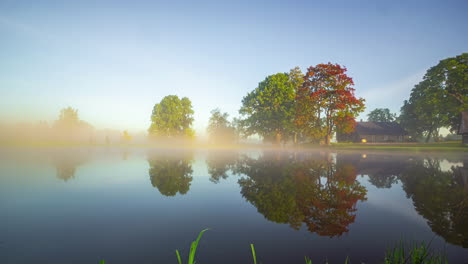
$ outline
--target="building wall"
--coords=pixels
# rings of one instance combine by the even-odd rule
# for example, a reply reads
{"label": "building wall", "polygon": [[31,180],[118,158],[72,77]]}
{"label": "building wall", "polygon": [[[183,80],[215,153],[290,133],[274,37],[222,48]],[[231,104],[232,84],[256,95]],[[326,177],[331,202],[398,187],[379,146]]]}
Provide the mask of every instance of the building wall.
{"label": "building wall", "polygon": [[389,135],[360,135],[361,140],[362,139],[367,139],[365,140],[369,143],[374,143],[393,142],[402,142],[406,140],[407,138],[407,136],[399,135],[401,136]]}
{"label": "building wall", "polygon": [[468,144],[468,134],[463,134],[462,141],[463,144]]}

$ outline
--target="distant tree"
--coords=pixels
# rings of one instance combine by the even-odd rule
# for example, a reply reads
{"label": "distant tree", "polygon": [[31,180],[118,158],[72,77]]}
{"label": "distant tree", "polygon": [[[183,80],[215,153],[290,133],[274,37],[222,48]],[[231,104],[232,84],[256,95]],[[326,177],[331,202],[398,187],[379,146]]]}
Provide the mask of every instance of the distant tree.
{"label": "distant tree", "polygon": [[211,116],[209,120],[209,124],[207,129],[210,137],[210,140],[214,142],[232,142],[236,139],[236,135],[235,128],[228,120],[229,116],[227,113],[221,113],[220,109],[215,109],[211,111]]}
{"label": "distant tree", "polygon": [[264,81],[260,82],[257,88],[256,88],[242,99],[242,106],[239,111],[243,118],[241,122],[246,135],[258,134],[266,141],[279,143],[287,140],[288,135],[292,133],[293,128],[294,106],[294,101],[295,95],[294,84],[290,81],[288,73],[279,73],[266,77]]}
{"label": "distant tree", "polygon": [[347,69],[337,64],[319,64],[314,67],[309,67],[304,79],[303,86],[298,90],[297,100],[300,108],[305,109],[301,112],[297,113],[296,123],[307,130],[312,137],[324,137],[326,144],[330,144],[331,137],[336,132],[348,133],[354,130],[355,124],[355,117],[364,110],[364,99],[355,97],[352,78],[346,75]]}
{"label": "distant tree", "polygon": [[368,114],[368,121],[373,122],[391,122],[395,121],[397,116],[396,115],[395,113],[391,113],[389,109],[387,108],[377,108],[373,110]]}
{"label": "distant tree", "polygon": [[88,141],[93,132],[93,127],[86,122],[80,119],[78,114],[78,110],[71,107],[66,107],[68,108],[63,108],[60,112],[58,120],[55,121],[53,128],[54,131],[58,133],[56,136],[63,140],[74,140]]}
{"label": "distant tree", "polygon": [[129,134],[127,130],[124,130],[122,134],[122,137],[121,138],[123,142],[129,142],[133,139],[132,138]]}
{"label": "distant tree", "polygon": [[58,119],[55,124],[57,128],[58,127],[62,129],[75,129],[79,127],[81,123],[79,118],[78,115],[78,110],[71,107],[66,107],[68,108],[63,108],[60,112],[59,118]]}
{"label": "distant tree", "polygon": [[170,95],[163,98],[160,103],[156,104],[153,109],[151,117],[152,122],[148,131],[150,136],[155,137],[171,138],[182,137],[190,138],[194,136],[194,132],[191,127],[193,120],[194,111],[193,111],[191,102],[186,96],[179,100],[179,97],[175,95]]}
{"label": "distant tree", "polygon": [[453,99],[446,96],[444,96],[444,91],[436,84],[427,79],[426,79],[415,86],[412,90],[409,100],[405,100],[401,110],[400,118],[400,123],[410,134],[413,138],[424,138],[427,143],[430,139],[438,136],[440,128],[445,127],[450,125],[450,120],[448,112],[451,106]]}

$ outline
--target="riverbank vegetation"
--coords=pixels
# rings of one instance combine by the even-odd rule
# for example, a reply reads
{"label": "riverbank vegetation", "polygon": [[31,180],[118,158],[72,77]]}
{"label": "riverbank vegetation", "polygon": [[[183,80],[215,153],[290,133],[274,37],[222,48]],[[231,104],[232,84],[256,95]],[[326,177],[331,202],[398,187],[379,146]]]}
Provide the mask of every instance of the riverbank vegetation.
{"label": "riverbank vegetation", "polygon": [[[425,243],[414,243],[405,245],[404,243],[400,243],[388,249],[383,258],[382,263],[387,264],[447,264],[448,262],[444,255],[434,251]],[[192,242],[186,262],[178,250],[175,250],[176,259],[178,264],[197,264],[195,257],[198,245],[203,235],[208,229],[204,229],[199,234],[196,240]],[[262,263],[260,260],[261,256],[257,254],[254,244],[250,244],[250,248],[252,256],[252,264]],[[305,256],[304,258],[305,264],[312,264],[313,262],[309,257]],[[347,264],[351,263],[350,257],[345,256],[343,263]],[[101,260],[99,264],[106,264],[105,260]],[[325,264],[329,262],[325,260]]]}

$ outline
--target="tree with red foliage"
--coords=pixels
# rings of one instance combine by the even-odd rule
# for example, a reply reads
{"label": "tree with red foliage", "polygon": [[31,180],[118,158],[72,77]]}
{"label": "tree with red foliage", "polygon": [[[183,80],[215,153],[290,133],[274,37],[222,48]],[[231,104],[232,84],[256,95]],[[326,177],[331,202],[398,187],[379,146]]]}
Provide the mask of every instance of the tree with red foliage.
{"label": "tree with red foliage", "polygon": [[347,69],[339,64],[319,64],[314,67],[309,67],[304,79],[304,83],[297,93],[296,96],[297,109],[295,121],[297,126],[302,127],[304,131],[308,131],[311,138],[325,138],[325,144],[330,144],[331,137],[336,132],[348,133],[353,131],[355,126],[355,119],[364,109],[364,99],[355,97],[352,78],[346,74]]}

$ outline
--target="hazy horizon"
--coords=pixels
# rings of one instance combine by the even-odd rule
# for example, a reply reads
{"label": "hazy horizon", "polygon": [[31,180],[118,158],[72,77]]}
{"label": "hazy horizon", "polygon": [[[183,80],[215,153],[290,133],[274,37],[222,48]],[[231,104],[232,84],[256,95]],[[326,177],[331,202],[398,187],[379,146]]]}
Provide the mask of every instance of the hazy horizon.
{"label": "hazy horizon", "polygon": [[128,130],[134,133],[148,130],[152,107],[168,94],[191,98],[195,113],[193,126],[199,136],[205,133],[210,111],[216,107],[237,117],[242,98],[268,75],[289,70],[297,65],[304,71],[310,66],[326,62],[338,63],[347,67],[349,75],[354,79],[357,96],[365,98],[367,110],[359,116],[364,120],[369,111],[375,108],[387,108],[397,113],[413,87],[419,82],[427,69],[437,64],[440,60],[466,52],[468,17],[464,14],[468,7],[467,1],[396,1],[388,2],[362,1],[357,5],[343,0],[333,3],[298,1],[269,1],[222,3],[215,1],[188,2],[178,1],[167,4],[150,1],[125,2],[103,1],[96,3],[89,1],[55,3],[51,1],[34,2],[1,1],[0,6],[0,57],[0,85],[2,95],[0,101],[0,121],[9,122],[51,121],[57,119],[60,109],[70,106],[79,110],[80,118],[98,129]]}

